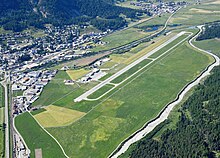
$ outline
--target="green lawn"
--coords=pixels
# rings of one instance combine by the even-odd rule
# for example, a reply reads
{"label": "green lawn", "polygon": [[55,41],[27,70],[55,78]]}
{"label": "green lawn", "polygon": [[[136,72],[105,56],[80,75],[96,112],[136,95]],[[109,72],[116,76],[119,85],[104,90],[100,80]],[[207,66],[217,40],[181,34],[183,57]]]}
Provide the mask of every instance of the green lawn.
{"label": "green lawn", "polygon": [[13,91],[13,97],[22,96],[23,95],[23,91],[21,90],[17,91]]}
{"label": "green lawn", "polygon": [[104,86],[90,95],[87,97],[90,99],[95,99],[101,96],[105,93],[107,92],[115,86],[108,84]]}
{"label": "green lawn", "polygon": [[110,73],[107,74],[98,80],[103,81],[105,80],[111,76],[113,75]]}
{"label": "green lawn", "polygon": [[136,72],[140,69],[142,68],[151,62],[151,60],[146,59],[144,60],[127,71],[110,82],[115,83],[120,83],[121,82]]}
{"label": "green lawn", "polygon": [[40,149],[41,147],[42,151],[43,157],[47,158],[54,157],[64,158],[65,157],[61,149],[54,139],[53,139],[40,127],[30,114],[26,112],[26,113],[23,114],[18,116],[15,120],[15,124],[18,130],[24,138],[24,139],[28,146],[31,151],[31,157],[35,157],[34,155],[35,149]]}
{"label": "green lawn", "polygon": [[198,41],[194,42],[195,45],[200,48],[205,50],[210,51],[215,54],[219,56],[220,56],[220,39],[208,39],[210,40],[206,40]]}
{"label": "green lawn", "polygon": [[[185,35],[183,35],[179,37],[175,40],[164,47],[149,57],[152,58],[156,58],[160,56],[161,55],[174,46],[180,42],[185,39],[186,40],[188,40],[184,38],[186,38],[190,35],[183,34]],[[184,43],[184,42],[185,41],[181,42]]]}
{"label": "green lawn", "polygon": [[59,71],[49,84],[46,85],[40,97],[37,101],[33,103],[33,106],[46,106],[52,104],[64,96],[70,93],[76,89],[78,87],[75,85],[66,85],[64,84],[64,80],[70,80],[70,78],[68,74],[64,71]]}
{"label": "green lawn", "polygon": [[146,71],[142,71],[140,76],[134,79],[130,80],[129,84],[124,84],[117,89],[112,91],[109,95],[109,97],[101,100],[92,102],[86,101],[71,104],[67,101],[69,105],[82,111],[85,110],[84,104],[87,108],[90,106],[90,112],[78,121],[69,126],[61,128],[50,128],[48,129],[59,141],[63,146],[70,157],[75,157],[82,158],[86,157],[95,158],[101,158],[106,157],[116,148],[118,144],[132,133],[138,129],[146,122],[155,117],[168,102],[175,98],[177,94],[183,87],[185,85],[196,77],[209,63],[214,62],[211,58],[201,53],[195,51],[185,44],[170,52],[166,56],[161,58],[149,67],[146,68]]}
{"label": "green lawn", "polygon": [[113,48],[123,45],[124,45],[131,42],[144,37],[148,35],[149,35],[149,33],[143,32],[141,30],[134,28],[130,28],[125,30],[119,31],[117,31],[103,38],[102,41],[107,42],[107,44],[103,46],[97,46],[97,47],[92,50],[94,51],[107,50]]}

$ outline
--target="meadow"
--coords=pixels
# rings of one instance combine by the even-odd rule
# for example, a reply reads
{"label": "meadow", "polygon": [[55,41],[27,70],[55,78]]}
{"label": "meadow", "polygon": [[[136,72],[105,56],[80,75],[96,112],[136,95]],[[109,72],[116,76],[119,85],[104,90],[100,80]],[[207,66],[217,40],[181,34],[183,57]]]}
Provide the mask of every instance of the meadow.
{"label": "meadow", "polygon": [[56,157],[63,158],[65,157],[60,147],[59,146],[55,141],[55,140],[50,137],[38,124],[30,114],[30,113],[27,112],[15,118],[15,125],[17,129],[18,129],[20,133],[24,138],[24,139],[28,146],[31,151],[31,157],[35,157],[34,153],[35,149],[42,149],[42,153],[43,157]]}
{"label": "meadow", "polygon": [[[212,4],[214,3],[208,2],[201,2],[203,3],[192,5],[190,5],[184,8],[183,8],[174,15],[171,19],[169,23],[170,24],[180,24],[182,28],[183,27],[189,27],[199,25],[206,23],[215,21],[219,20],[220,16],[219,15],[220,7],[220,3]],[[215,1],[217,0],[213,0]]]}
{"label": "meadow", "polygon": [[68,125],[72,123],[84,115],[85,113],[74,110],[68,109],[63,107],[53,106],[55,105],[51,105],[46,107],[45,106],[45,111],[42,112],[33,116],[35,117],[33,118],[37,119],[40,124],[44,127],[57,127],[64,126]]}
{"label": "meadow", "polygon": [[88,99],[97,99],[98,98],[113,88],[114,86],[110,84],[108,84],[104,86],[90,95],[89,94]]}
{"label": "meadow", "polygon": [[72,103],[73,110],[75,106],[83,111],[83,105],[89,105],[92,107],[85,116],[72,124],[72,125],[60,128],[47,128],[59,141],[66,150],[67,154],[71,157],[107,157],[115,148],[120,142],[143,125],[145,123],[157,115],[168,102],[175,98],[180,89],[198,75],[205,67],[213,61],[211,58],[190,48],[187,43],[181,45],[176,49],[168,53],[166,56],[159,59],[151,66],[146,68],[146,70],[141,72],[137,77],[133,78],[112,92],[109,96],[102,100],[93,102],[85,101],[76,104]]}
{"label": "meadow", "polygon": [[194,42],[195,45],[200,48],[205,50],[210,51],[215,54],[219,56],[220,56],[220,39],[208,39],[210,40],[206,40],[198,41]]}
{"label": "meadow", "polygon": [[40,97],[37,101],[33,103],[33,106],[46,106],[52,104],[57,100],[61,98],[69,93],[70,93],[76,89],[78,87],[75,85],[70,85],[66,86],[64,83],[64,80],[69,80],[71,79],[68,74],[64,71],[59,71],[56,75],[50,82],[50,83],[46,85]]}
{"label": "meadow", "polygon": [[126,29],[114,32],[104,37],[103,37],[102,41],[105,42],[106,42],[106,44],[102,46],[99,45],[92,49],[92,51],[98,51],[111,49],[117,47],[130,43],[134,41],[150,35],[160,30],[161,30],[162,27],[159,27],[158,30],[147,32],[144,28],[144,27],[148,27],[154,25],[158,25],[163,26],[170,15],[171,14],[165,14],[165,15],[154,17],[154,18],[135,25]]}

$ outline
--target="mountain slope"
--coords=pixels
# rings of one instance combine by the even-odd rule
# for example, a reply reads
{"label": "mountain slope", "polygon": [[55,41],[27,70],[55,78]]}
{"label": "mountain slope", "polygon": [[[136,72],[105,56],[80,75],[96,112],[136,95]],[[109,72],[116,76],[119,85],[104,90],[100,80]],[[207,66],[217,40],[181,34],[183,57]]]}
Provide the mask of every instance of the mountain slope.
{"label": "mountain slope", "polygon": [[130,18],[135,18],[137,10],[126,8],[119,7],[114,5],[113,0],[4,0],[0,5],[0,24],[6,29],[10,29],[16,31],[18,31],[29,26],[34,26],[40,28],[46,23],[51,23],[55,25],[69,24],[74,23],[88,22],[92,19],[105,19],[108,23],[115,19],[118,19],[115,21],[123,21],[122,19],[118,20],[121,14],[123,14]]}

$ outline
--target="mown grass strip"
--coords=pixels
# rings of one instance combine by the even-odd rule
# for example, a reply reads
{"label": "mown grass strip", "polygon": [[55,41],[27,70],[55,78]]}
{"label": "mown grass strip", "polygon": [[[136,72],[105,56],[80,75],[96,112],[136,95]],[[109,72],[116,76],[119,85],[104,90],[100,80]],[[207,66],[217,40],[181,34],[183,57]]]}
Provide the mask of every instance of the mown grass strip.
{"label": "mown grass strip", "polygon": [[110,82],[115,83],[116,83],[116,84],[121,82],[127,78],[140,69],[151,62],[153,60],[146,59],[144,60],[138,64],[127,71]]}
{"label": "mown grass strip", "polygon": [[90,95],[89,94],[88,99],[97,99],[98,98],[107,92],[115,86],[108,84],[104,86]]}
{"label": "mown grass strip", "polygon": [[[183,35],[179,37],[175,40],[164,47],[158,51],[154,53],[154,54],[149,57],[150,58],[156,58],[163,54],[164,53],[171,48],[177,44],[182,41],[183,44],[183,42],[188,39],[184,39],[186,38],[190,35],[183,34],[185,35]],[[183,41],[181,40],[185,40],[184,41]]]}

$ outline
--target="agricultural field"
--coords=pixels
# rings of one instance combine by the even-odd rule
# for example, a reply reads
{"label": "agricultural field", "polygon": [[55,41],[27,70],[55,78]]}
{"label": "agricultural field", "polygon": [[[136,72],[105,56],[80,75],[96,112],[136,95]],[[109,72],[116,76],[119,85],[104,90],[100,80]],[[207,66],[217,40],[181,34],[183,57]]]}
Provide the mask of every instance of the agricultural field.
{"label": "agricultural field", "polygon": [[72,123],[84,115],[85,113],[74,110],[68,109],[67,108],[50,105],[50,106],[45,107],[45,110],[47,111],[44,111],[38,114],[34,115],[34,118],[37,119],[40,124],[44,127],[55,127],[64,126],[68,125]]}
{"label": "agricultural field", "polygon": [[150,34],[135,28],[129,28],[124,30],[115,32],[107,36],[102,39],[103,42],[106,42],[106,44],[102,46],[98,46],[95,48],[91,50],[95,51],[106,50],[113,48],[130,43],[131,42],[144,37]]}
{"label": "agricultural field", "polygon": [[20,133],[24,138],[24,139],[28,146],[31,151],[31,157],[35,158],[34,153],[35,149],[42,149],[42,153],[43,157],[58,157],[63,158],[65,157],[61,149],[54,139],[52,138],[42,129],[31,115],[31,114],[27,112],[15,118],[15,125],[17,129],[18,129]]}
{"label": "agricultural field", "polygon": [[[171,14],[166,14],[164,15],[155,17],[155,18],[145,21],[139,24],[135,25],[123,30],[114,32],[111,34],[107,36],[102,39],[103,42],[106,42],[106,44],[102,46],[98,46],[91,50],[94,51],[98,51],[111,49],[113,48],[127,44],[131,42],[142,38],[150,35],[160,30],[170,15]],[[158,29],[150,31],[146,31],[146,29],[144,28],[150,27],[153,25],[158,25],[162,26],[158,28]]]}
{"label": "agricultural field", "polygon": [[194,50],[186,43],[184,43],[174,50],[169,52],[166,56],[160,58],[140,73],[137,77],[130,80],[99,101],[84,101],[77,103],[71,103],[73,109],[77,109],[80,111],[84,111],[84,105],[88,107],[90,105],[90,109],[86,115],[71,125],[60,128],[47,128],[48,131],[57,138],[64,148],[69,156],[74,157],[107,157],[123,139],[124,139],[139,128],[146,122],[156,116],[159,112],[170,100],[174,99],[177,94],[183,86],[194,78],[209,64],[214,61],[212,58]]}
{"label": "agricultural field", "polygon": [[[220,3],[205,2],[204,1],[200,4],[192,5],[188,6],[185,8],[183,8],[172,17],[169,23],[170,24],[180,24],[182,28],[183,27],[187,27],[204,24],[204,23],[211,22],[219,20],[220,16]],[[219,2],[218,0],[214,0],[213,2]]]}

